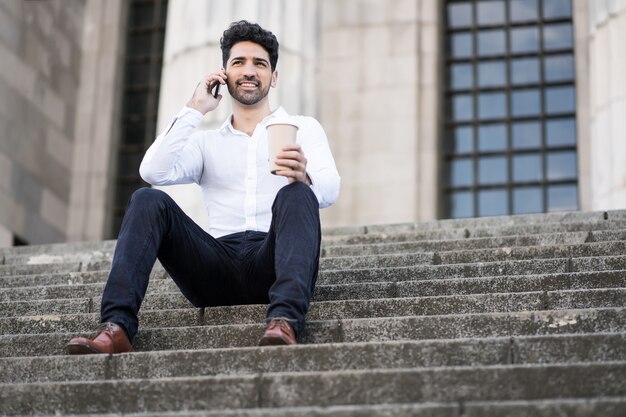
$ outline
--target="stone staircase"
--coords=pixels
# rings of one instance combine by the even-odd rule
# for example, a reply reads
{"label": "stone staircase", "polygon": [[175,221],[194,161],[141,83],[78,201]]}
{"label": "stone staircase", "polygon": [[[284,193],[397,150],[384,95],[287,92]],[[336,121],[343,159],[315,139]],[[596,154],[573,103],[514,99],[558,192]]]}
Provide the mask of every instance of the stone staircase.
{"label": "stone staircase", "polygon": [[140,317],[140,331],[134,343],[136,352],[122,355],[66,356],[63,347],[72,335],[88,335],[97,323],[100,299],[115,242],[76,243],[0,249],[0,415],[265,416],[308,416],[463,417],[522,416],[626,417],[626,212],[562,213],[441,221],[426,223],[325,229],[320,276],[308,323],[298,347],[255,347],[263,329],[265,305],[196,309],[187,302],[157,264]]}

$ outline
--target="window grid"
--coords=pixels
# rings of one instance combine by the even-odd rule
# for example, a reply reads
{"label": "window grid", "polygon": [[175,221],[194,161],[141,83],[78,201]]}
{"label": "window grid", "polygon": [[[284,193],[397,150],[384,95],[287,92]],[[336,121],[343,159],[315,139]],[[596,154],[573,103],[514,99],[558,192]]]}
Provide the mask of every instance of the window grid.
{"label": "window grid", "polygon": [[132,0],[129,6],[126,47],[127,46],[124,68],[124,84],[120,136],[115,173],[113,200],[113,219],[111,227],[111,237],[117,236],[129,198],[135,190],[147,185],[138,174],[139,165],[145,152],[155,138],[164,39],[167,8],[167,0]]}
{"label": "window grid", "polygon": [[[544,41],[546,25],[571,25],[571,3],[566,17],[542,18],[543,0],[536,0],[537,19],[517,22],[510,22],[511,0],[490,1],[470,0],[446,1],[446,71],[447,77],[444,153],[445,164],[444,209],[445,217],[470,217],[490,214],[480,207],[481,195],[495,194],[500,189],[507,197],[499,203],[505,207],[498,214],[515,214],[521,211],[515,207],[514,192],[527,193],[534,187],[541,190],[541,205],[523,212],[534,212],[577,208],[577,175],[563,178],[551,178],[547,158],[557,152],[576,153],[575,135],[564,143],[549,146],[547,126],[549,122],[558,120],[575,121],[575,106],[561,112],[549,112],[547,97],[553,87],[565,87],[574,88],[574,77],[552,80],[546,80],[546,57],[566,57],[566,62],[573,62],[573,34],[570,29],[571,42],[566,40],[560,42],[571,47],[550,48]],[[539,122],[541,135],[539,146],[515,149],[513,123],[525,122]],[[521,161],[520,155],[540,155],[542,172],[539,179],[514,180],[514,161]],[[503,123],[506,128],[506,149],[481,149],[479,128]],[[491,183],[481,180],[480,164],[490,157],[505,157],[506,181]],[[537,59],[539,63],[538,78],[535,82],[514,83],[513,60],[521,58]],[[479,33],[496,33],[497,29],[504,31],[504,50],[490,55],[480,54]],[[480,64],[491,63],[496,67],[500,61],[505,63],[504,85],[481,85]],[[478,25],[478,3],[504,6],[504,22],[495,24]],[[532,33],[536,27],[537,39],[537,50],[513,51],[512,31],[518,29],[518,33]],[[450,20],[451,12],[450,8],[458,5],[471,10],[470,26],[453,27]],[[572,193],[565,207],[550,203],[550,188],[559,185],[572,187]],[[505,113],[493,117],[484,113],[483,105],[499,94],[504,94]],[[471,149],[457,150],[455,129],[468,126],[471,130]],[[454,56],[456,46],[454,35],[471,35],[471,53]],[[469,87],[463,80],[461,88],[457,84],[454,64],[470,65],[472,83]],[[539,107],[536,112],[531,108],[528,114],[513,114],[522,101],[524,91],[526,99],[532,98],[539,94]],[[471,163],[471,181],[457,181],[459,176],[453,169],[468,158]],[[457,111],[465,109],[457,97],[471,95],[471,107],[469,116],[458,117]],[[459,211],[454,202],[456,197],[467,199],[469,194],[471,210]],[[483,93],[497,93],[490,99]],[[573,73],[573,68],[567,68],[565,74]]]}

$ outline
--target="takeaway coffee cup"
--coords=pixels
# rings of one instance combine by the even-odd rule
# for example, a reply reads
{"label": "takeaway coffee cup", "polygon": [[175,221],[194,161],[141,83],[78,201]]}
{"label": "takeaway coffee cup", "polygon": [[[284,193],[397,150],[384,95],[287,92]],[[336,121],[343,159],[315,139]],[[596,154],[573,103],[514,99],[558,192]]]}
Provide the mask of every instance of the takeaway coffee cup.
{"label": "takeaway coffee cup", "polygon": [[268,135],[268,147],[270,167],[271,174],[275,174],[279,170],[286,170],[290,169],[283,166],[275,165],[276,155],[281,152],[285,146],[291,145],[296,143],[296,138],[298,127],[294,122],[288,119],[273,119],[268,123],[266,127]]}

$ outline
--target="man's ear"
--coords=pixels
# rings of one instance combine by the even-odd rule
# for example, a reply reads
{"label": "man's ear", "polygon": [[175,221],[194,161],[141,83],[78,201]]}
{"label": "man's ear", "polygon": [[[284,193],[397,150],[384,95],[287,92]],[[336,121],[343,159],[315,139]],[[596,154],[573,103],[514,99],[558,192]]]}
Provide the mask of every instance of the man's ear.
{"label": "man's ear", "polygon": [[272,75],[271,82],[271,84],[270,82],[271,87],[275,88],[277,84],[278,75],[278,71],[276,70],[275,70]]}

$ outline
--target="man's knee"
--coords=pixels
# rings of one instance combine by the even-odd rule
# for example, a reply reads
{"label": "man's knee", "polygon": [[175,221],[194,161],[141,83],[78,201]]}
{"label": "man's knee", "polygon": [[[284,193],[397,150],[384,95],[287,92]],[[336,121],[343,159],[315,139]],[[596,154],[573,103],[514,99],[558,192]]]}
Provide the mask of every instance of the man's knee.
{"label": "man's knee", "polygon": [[309,204],[319,209],[319,204],[315,195],[309,186],[301,182],[294,182],[280,189],[275,200],[275,204],[281,204],[285,201],[297,201],[301,203]]}
{"label": "man's knee", "polygon": [[167,194],[160,190],[148,187],[144,187],[138,189],[134,191],[131,197],[131,201],[142,201],[157,200],[162,198],[162,197]]}
{"label": "man's knee", "polygon": [[146,187],[136,190],[132,195],[129,204],[136,207],[147,208],[162,208],[164,205],[171,197],[164,192],[160,190]]}

